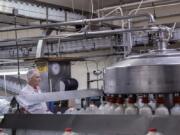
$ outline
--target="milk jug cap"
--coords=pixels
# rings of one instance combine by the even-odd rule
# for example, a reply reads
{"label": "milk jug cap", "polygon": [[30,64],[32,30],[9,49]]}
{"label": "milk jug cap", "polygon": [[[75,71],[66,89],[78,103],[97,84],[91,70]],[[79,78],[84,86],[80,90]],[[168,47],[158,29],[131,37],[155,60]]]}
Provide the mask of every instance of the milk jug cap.
{"label": "milk jug cap", "polygon": [[149,128],[148,131],[151,132],[157,132],[157,129],[155,128]]}
{"label": "milk jug cap", "polygon": [[72,128],[65,128],[65,132],[72,132]]}

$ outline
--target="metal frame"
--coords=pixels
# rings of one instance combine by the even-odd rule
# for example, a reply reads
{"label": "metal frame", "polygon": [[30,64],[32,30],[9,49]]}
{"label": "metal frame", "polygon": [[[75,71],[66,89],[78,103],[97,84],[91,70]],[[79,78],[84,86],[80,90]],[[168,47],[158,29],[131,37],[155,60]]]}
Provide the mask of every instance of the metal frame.
{"label": "metal frame", "polygon": [[44,130],[45,134],[48,131],[64,131],[65,128],[70,127],[72,128],[74,132],[83,133],[94,133],[98,135],[98,134],[113,135],[117,134],[122,135],[145,135],[147,132],[148,128],[157,128],[157,130],[165,135],[178,135],[180,134],[180,130],[179,126],[180,122],[180,117],[178,116],[157,117],[157,116],[148,117],[140,116],[131,116],[125,115],[127,116],[119,115],[63,115],[41,114],[24,114],[26,115],[20,114],[21,115],[13,114],[6,114],[3,120],[0,124],[0,128],[21,129]]}

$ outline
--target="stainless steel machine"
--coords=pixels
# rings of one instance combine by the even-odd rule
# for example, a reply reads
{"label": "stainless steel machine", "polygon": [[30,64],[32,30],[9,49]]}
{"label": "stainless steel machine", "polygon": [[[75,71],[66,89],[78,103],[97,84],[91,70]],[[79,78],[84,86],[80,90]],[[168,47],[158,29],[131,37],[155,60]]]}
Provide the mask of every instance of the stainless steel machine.
{"label": "stainless steel machine", "polygon": [[117,63],[112,66],[107,68],[105,72],[105,92],[108,93],[114,94],[114,93],[118,94],[145,93],[171,93],[180,92],[180,51],[176,50],[156,50],[146,54],[134,56],[131,56],[127,58],[123,61]]}
{"label": "stainless steel machine", "polygon": [[160,27],[158,34],[157,40],[158,48],[157,50],[153,50],[146,54],[131,56],[130,56],[119,62],[110,67],[107,68],[104,75],[105,75],[105,92],[107,93],[116,94],[147,93],[171,93],[180,92],[180,52],[179,50],[171,49],[166,49],[166,48],[168,44],[168,37],[170,33],[169,29],[164,27],[162,30]]}
{"label": "stainless steel machine", "polygon": [[[106,69],[104,75],[105,86],[104,93],[115,95],[115,94],[124,95],[124,94],[129,95],[133,94],[137,96],[143,94],[147,96],[149,94],[156,96],[160,95],[165,97],[166,99],[167,106],[170,107],[172,102],[172,95],[180,92],[180,51],[177,49],[167,49],[168,42],[171,35],[171,30],[166,27],[161,27],[157,32],[156,42],[157,44],[157,49],[149,51],[149,53],[138,55],[130,56],[119,62],[111,66]],[[176,135],[180,134],[179,130],[180,129],[176,126],[180,124],[180,121],[178,120],[179,116],[174,117],[172,116],[158,116],[154,115],[151,117],[146,117],[143,121],[139,121],[138,117],[140,117],[139,115],[135,118],[131,118],[131,121],[134,122],[133,128],[135,128],[136,124],[141,126],[136,129],[140,131],[137,134],[135,129],[125,132],[129,135],[134,133],[136,135],[141,134],[140,130],[151,128],[151,127],[156,128],[164,135]],[[146,122],[146,120],[151,121],[151,122],[147,124],[147,127],[143,127],[142,124],[144,125]],[[127,120],[130,118],[127,116],[122,116]],[[123,123],[127,125],[127,122]],[[123,134],[123,129],[121,133]],[[144,133],[145,135],[145,130]]]}

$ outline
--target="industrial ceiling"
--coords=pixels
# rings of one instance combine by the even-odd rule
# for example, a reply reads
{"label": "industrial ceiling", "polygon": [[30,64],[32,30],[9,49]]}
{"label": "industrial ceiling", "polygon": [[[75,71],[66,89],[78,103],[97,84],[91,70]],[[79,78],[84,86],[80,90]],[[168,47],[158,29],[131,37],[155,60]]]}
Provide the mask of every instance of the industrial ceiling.
{"label": "industrial ceiling", "polygon": [[93,6],[95,10],[100,9],[106,7],[120,5],[127,3],[137,2],[141,0],[35,0],[38,1],[48,3],[49,3],[62,6],[72,8],[82,10],[86,10],[87,12],[87,10],[91,11],[92,5],[93,2]]}
{"label": "industrial ceiling", "polygon": [[[0,15],[0,48],[1,58],[13,57],[14,58],[16,46],[14,31],[8,32],[4,32],[2,29],[14,28],[16,23],[17,27],[22,27],[31,26],[45,24],[58,23],[66,21],[81,20],[87,18],[94,18],[108,16],[124,16],[138,14],[150,13],[155,16],[155,21],[154,25],[164,25],[172,27],[176,22],[176,27],[180,27],[180,1],[178,0],[123,0],[28,0],[11,0],[13,1],[5,0],[1,0],[0,10],[1,14]],[[27,57],[26,51],[33,50],[30,52],[35,52],[35,47],[37,44],[38,39],[43,37],[44,35],[42,34],[44,29],[30,29],[26,30],[17,32],[18,44],[22,47],[26,47],[24,55]],[[92,25],[91,30],[110,29],[117,28],[121,28],[122,22],[118,20],[105,23],[101,26],[96,24]],[[146,18],[140,18],[133,20],[132,25],[135,28],[141,28],[147,26],[148,22]],[[59,32],[59,27],[53,27],[54,31],[51,36],[57,35],[57,30],[59,33],[63,32],[68,29],[71,32],[78,32],[81,30],[77,27],[69,27],[64,30],[63,26]],[[13,8],[17,8],[19,13],[17,15],[16,22],[13,12]],[[5,51],[3,50],[8,50],[8,53]],[[89,14],[83,14],[84,12]],[[12,56],[8,54],[10,53]],[[112,38],[108,37],[110,39]]]}

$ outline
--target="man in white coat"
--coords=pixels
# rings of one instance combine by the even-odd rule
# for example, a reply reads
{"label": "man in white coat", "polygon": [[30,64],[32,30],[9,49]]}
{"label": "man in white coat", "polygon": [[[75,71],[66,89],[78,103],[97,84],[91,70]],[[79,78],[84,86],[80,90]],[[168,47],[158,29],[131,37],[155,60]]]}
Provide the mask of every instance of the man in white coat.
{"label": "man in white coat", "polygon": [[[39,94],[41,93],[41,90],[39,86],[41,80],[40,78],[40,74],[38,70],[38,69],[34,68],[36,69],[32,69],[27,72],[27,85],[20,91],[19,95],[25,97],[29,96],[28,95]],[[47,107],[46,103],[40,103],[29,105],[28,105],[24,102],[22,102],[27,100],[25,98],[24,100],[20,100],[18,101],[20,106],[24,112],[30,113],[33,114],[39,114],[50,113],[50,112]]]}
{"label": "man in white coat", "polygon": [[[19,96],[21,96],[21,98],[17,98],[18,104],[19,102],[20,107],[25,113],[36,114],[52,114],[48,109],[46,103],[35,103],[37,104],[28,103],[28,101],[26,97],[35,95],[36,94],[40,94],[41,92],[41,90],[39,86],[41,80],[40,78],[40,74],[38,70],[38,69],[34,68],[36,69],[32,69],[27,72],[27,85],[20,91]],[[28,129],[30,130],[17,130],[17,134],[24,135],[51,135],[60,134],[54,131],[50,131],[36,130],[32,130]],[[22,98],[23,96],[23,100]]]}

